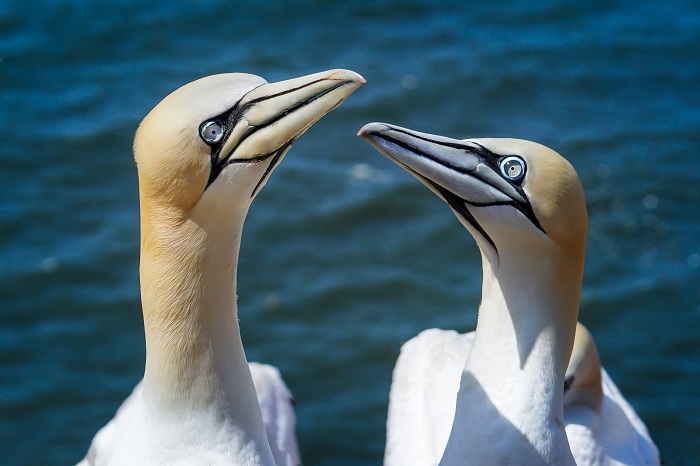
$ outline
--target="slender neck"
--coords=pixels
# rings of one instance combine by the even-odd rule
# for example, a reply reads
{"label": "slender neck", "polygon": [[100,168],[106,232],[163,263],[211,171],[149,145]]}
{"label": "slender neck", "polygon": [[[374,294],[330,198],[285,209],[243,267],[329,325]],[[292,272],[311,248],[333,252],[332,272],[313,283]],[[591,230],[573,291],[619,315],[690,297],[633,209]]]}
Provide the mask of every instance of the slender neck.
{"label": "slender neck", "polygon": [[220,424],[223,430],[236,432],[269,452],[257,398],[241,340],[236,307],[236,270],[243,222],[247,211],[247,205],[225,216],[210,212],[190,212],[185,215],[178,212],[150,208],[142,202],[141,289],[147,353],[143,393],[149,407],[171,419],[188,423],[194,418],[214,428]]}
{"label": "slender neck", "polygon": [[[502,253],[495,264],[492,256],[482,255],[483,271],[482,301],[480,306],[474,344],[464,368],[486,383],[497,387],[506,375],[515,375],[532,394],[545,389],[544,385],[557,385],[557,389],[553,396],[560,396],[559,385],[563,390],[564,374],[572,351],[580,297],[583,267],[553,247],[545,251],[536,249],[516,254]],[[547,384],[542,383],[542,375],[546,375]]]}
{"label": "slender neck", "polygon": [[[583,254],[573,258],[552,245],[546,248],[510,251],[504,245],[499,251],[499,255],[482,253],[483,273],[482,301],[479,311],[474,341],[463,370],[454,424],[467,425],[453,430],[445,453],[447,457],[456,456],[462,442],[458,438],[475,438],[497,442],[510,430],[513,442],[520,445],[516,451],[533,464],[573,464],[564,430],[563,407],[563,392],[565,372],[573,346],[583,271]],[[472,428],[467,426],[477,426],[478,433],[464,431]],[[474,452],[473,442],[466,442]],[[513,454],[503,449],[500,454]]]}
{"label": "slender neck", "polygon": [[[240,228],[235,229],[227,248],[218,250],[216,238],[194,220],[180,215],[176,212],[156,212],[143,208],[140,275],[147,352],[145,382],[150,387],[159,386],[159,390],[180,397],[198,383],[204,370],[218,373],[220,368],[213,366],[215,353],[224,350],[238,360],[244,357],[236,315],[235,292],[236,268],[240,237]],[[212,325],[218,322],[223,325]]]}

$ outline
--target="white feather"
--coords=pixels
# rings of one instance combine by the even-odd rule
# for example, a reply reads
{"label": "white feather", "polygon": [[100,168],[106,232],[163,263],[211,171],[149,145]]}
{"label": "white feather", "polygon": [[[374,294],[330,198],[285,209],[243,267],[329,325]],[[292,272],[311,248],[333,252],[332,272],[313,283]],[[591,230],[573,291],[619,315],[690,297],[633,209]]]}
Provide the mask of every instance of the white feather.
{"label": "white feather", "polygon": [[[270,444],[275,462],[279,466],[299,466],[301,461],[295,433],[296,419],[293,408],[293,398],[291,392],[284,382],[277,368],[269,365],[250,362],[249,366],[255,386],[268,440]],[[85,458],[77,466],[93,466],[103,463],[103,455],[109,454],[119,431],[131,414],[135,402],[141,395],[142,382],[139,382],[118,409],[114,417],[95,435]]]}
{"label": "white feather", "polygon": [[[387,424],[387,441],[384,466],[433,466],[440,462],[452,428],[461,373],[474,338],[474,332],[460,334],[453,330],[427,329],[403,345],[393,373]],[[589,407],[577,403],[564,406],[566,432],[577,466],[659,465],[659,454],[645,426],[604,369],[602,369],[603,402],[600,415]]]}
{"label": "white feather", "polygon": [[659,453],[645,425],[628,402],[605,370],[601,368],[603,398],[600,413],[587,406],[576,404],[565,405],[564,410],[567,435],[572,452],[578,466],[629,465],[651,466],[659,464]]}

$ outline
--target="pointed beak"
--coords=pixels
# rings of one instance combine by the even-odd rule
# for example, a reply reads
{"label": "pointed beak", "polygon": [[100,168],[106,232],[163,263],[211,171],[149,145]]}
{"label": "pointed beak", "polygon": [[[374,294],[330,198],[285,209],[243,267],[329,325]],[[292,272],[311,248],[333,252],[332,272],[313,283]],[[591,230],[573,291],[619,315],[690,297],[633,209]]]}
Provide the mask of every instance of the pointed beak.
{"label": "pointed beak", "polygon": [[356,89],[366,81],[360,75],[352,71],[339,69],[314,74],[289,80],[273,83],[266,83],[247,93],[228,117],[227,131],[224,142],[216,158],[215,165],[222,166],[229,162],[262,160],[288,146],[323,116],[338,106]]}
{"label": "pointed beak", "polygon": [[505,156],[496,154],[479,144],[468,140],[459,140],[415,131],[383,123],[371,123],[364,126],[357,134],[365,139],[382,154],[411,173],[449,204],[456,213],[462,217],[494,246],[493,242],[475,219],[470,209],[475,208],[505,205],[510,205],[524,214],[537,228],[542,229],[522,188],[511,183],[502,177],[498,164]]}
{"label": "pointed beak", "polygon": [[364,126],[358,134],[365,139],[382,154],[426,182],[443,187],[473,205],[483,205],[513,202],[526,202],[525,197],[512,185],[503,179],[498,172],[497,162],[500,157],[486,150],[476,143],[413,131],[408,129],[382,123],[371,123]]}

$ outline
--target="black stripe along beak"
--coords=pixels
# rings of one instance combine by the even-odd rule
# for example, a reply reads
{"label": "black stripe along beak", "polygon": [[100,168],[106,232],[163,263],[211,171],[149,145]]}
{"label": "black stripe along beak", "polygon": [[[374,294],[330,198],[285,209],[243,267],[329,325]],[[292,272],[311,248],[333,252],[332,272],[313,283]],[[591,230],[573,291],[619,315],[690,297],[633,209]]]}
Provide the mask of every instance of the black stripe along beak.
{"label": "black stripe along beak", "polygon": [[520,183],[505,179],[498,164],[508,155],[497,155],[485,147],[474,142],[458,140],[414,131],[391,125],[380,123],[371,123],[364,126],[358,134],[365,139],[381,153],[414,175],[448,203],[455,212],[465,220],[497,251],[495,243],[474,217],[468,207],[510,206],[522,213],[539,230],[544,231],[536,217],[525,192]]}
{"label": "black stripe along beak", "polygon": [[210,121],[215,121],[223,127],[223,136],[218,143],[212,145],[211,161],[212,167],[207,187],[214,181],[225,167],[231,163],[254,163],[264,161],[273,156],[273,160],[253,192],[252,196],[294,141],[319,119],[342,103],[345,98],[366,81],[361,76],[349,70],[331,70],[285,81],[263,84],[250,91],[232,108],[223,114],[202,123],[203,126]]}

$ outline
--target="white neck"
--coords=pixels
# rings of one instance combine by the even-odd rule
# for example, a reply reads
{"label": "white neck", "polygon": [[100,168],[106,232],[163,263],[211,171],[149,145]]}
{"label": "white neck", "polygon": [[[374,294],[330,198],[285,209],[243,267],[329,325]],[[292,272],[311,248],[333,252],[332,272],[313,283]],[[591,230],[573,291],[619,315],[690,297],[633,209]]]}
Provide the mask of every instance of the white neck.
{"label": "white neck", "polygon": [[170,442],[194,443],[193,449],[225,450],[236,458],[245,458],[247,464],[274,464],[264,428],[255,390],[241,340],[236,308],[236,271],[243,223],[249,204],[233,209],[221,202],[191,211],[185,216],[171,215],[167,212],[150,209],[142,203],[142,227],[141,286],[147,351],[143,390],[143,403],[157,424],[173,426],[164,432],[183,437]]}
{"label": "white neck", "polygon": [[521,464],[574,464],[564,430],[563,409],[564,376],[573,345],[582,278],[582,259],[573,261],[550,243],[550,247],[511,251],[505,245],[499,248],[499,255],[482,253],[483,273],[482,301],[479,311],[474,341],[463,371],[453,427],[441,464],[503,464],[515,462]]}

